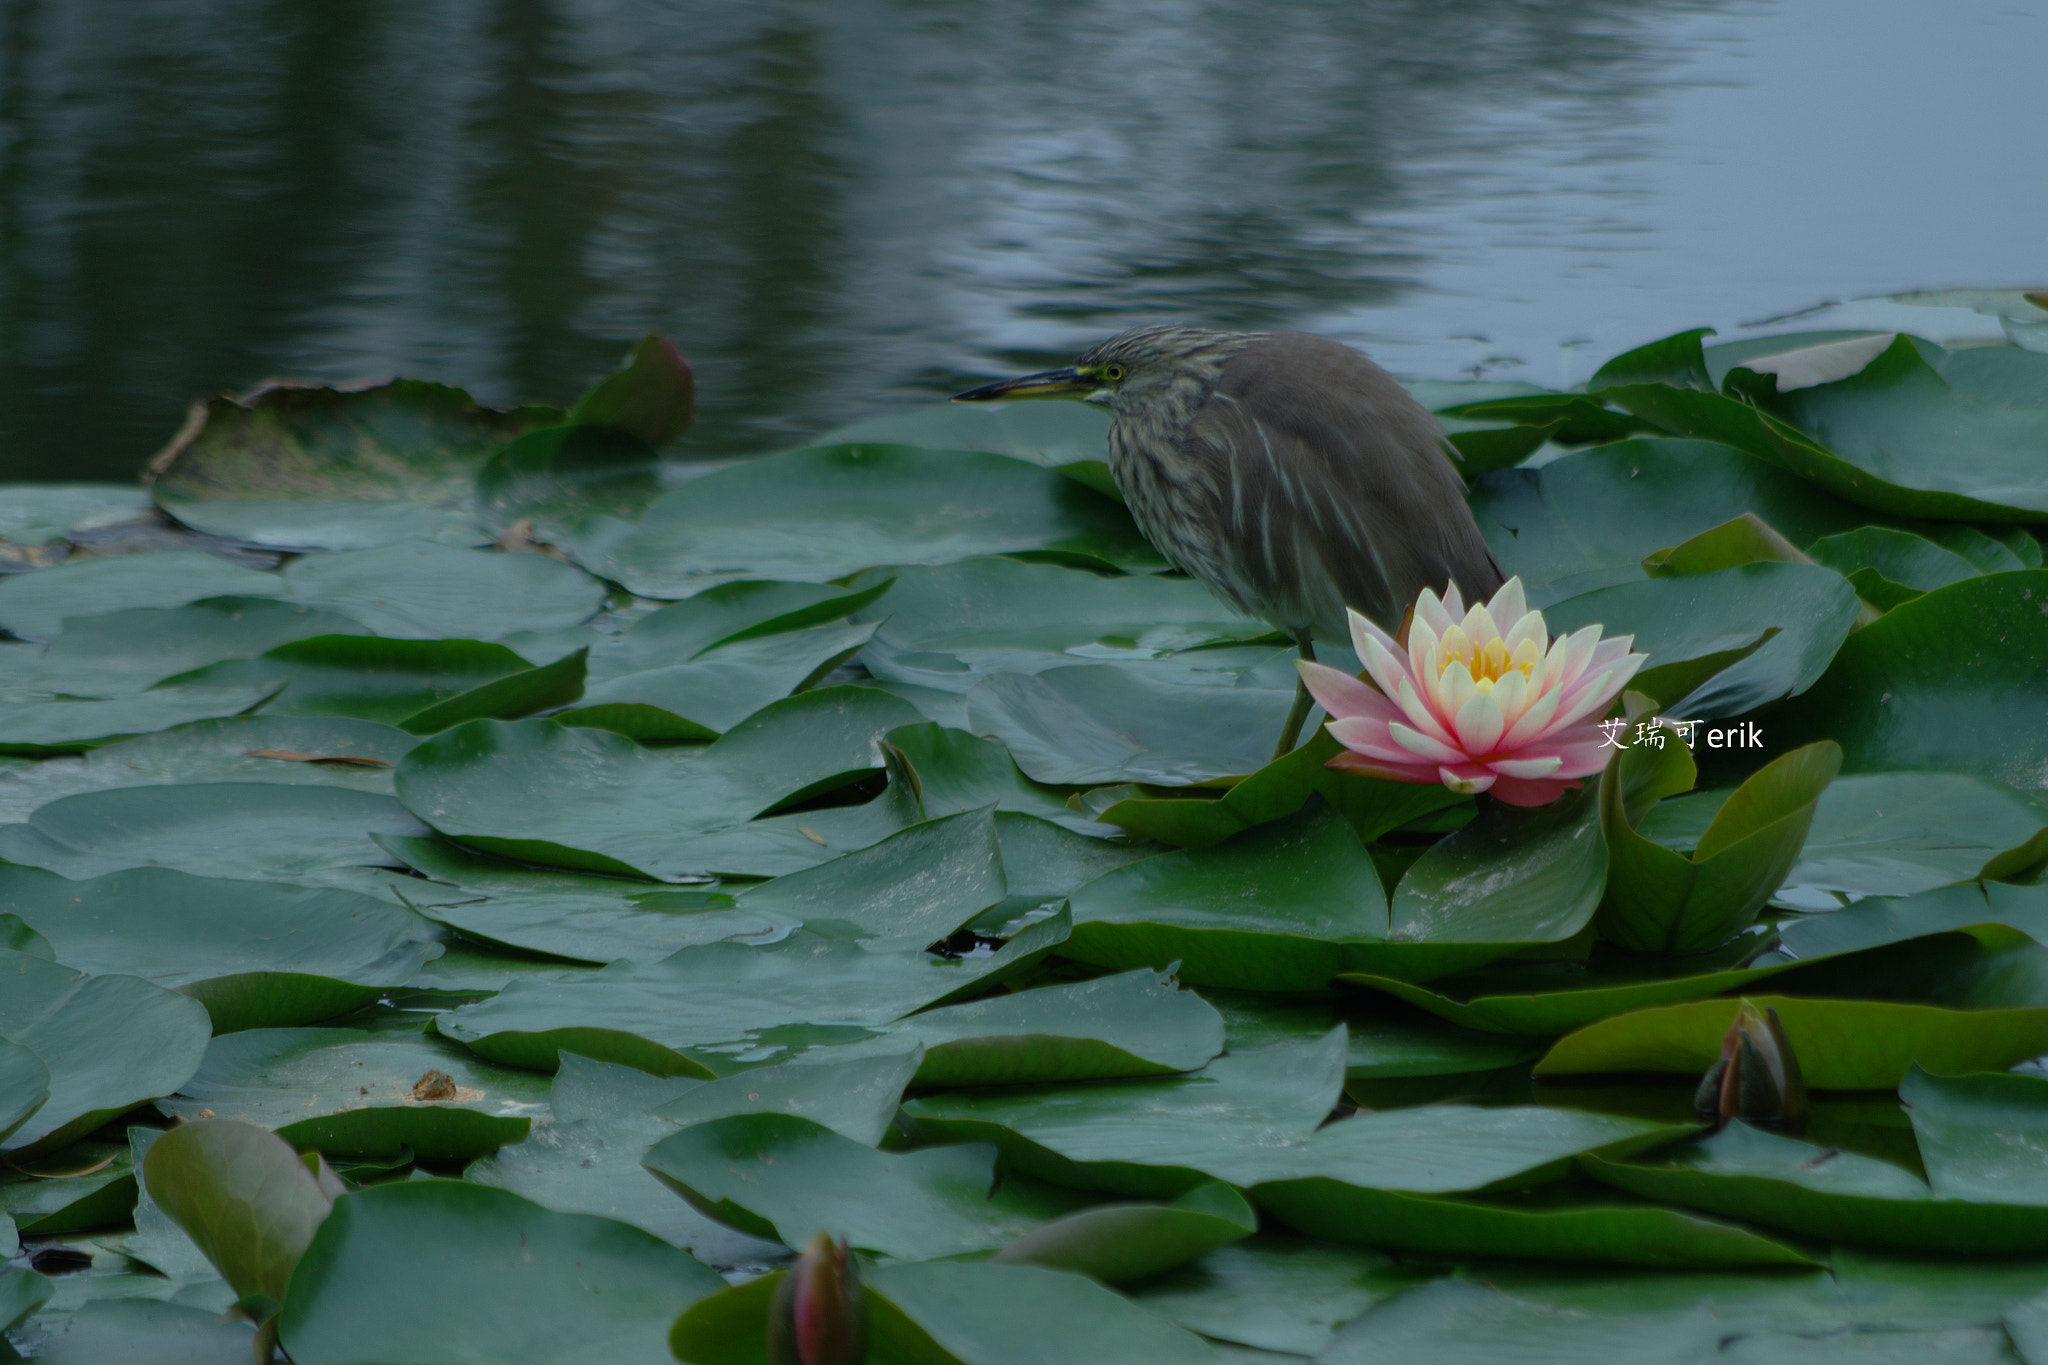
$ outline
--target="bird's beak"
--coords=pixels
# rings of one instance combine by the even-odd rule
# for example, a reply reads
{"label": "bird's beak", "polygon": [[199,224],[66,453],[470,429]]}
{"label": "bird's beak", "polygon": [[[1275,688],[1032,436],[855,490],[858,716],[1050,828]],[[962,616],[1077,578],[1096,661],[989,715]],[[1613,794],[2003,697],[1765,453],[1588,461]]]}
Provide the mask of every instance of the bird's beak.
{"label": "bird's beak", "polygon": [[1084,375],[1072,367],[1027,375],[986,385],[955,395],[952,401],[971,402],[1044,398],[1069,398],[1084,399],[1104,387],[1098,379]]}

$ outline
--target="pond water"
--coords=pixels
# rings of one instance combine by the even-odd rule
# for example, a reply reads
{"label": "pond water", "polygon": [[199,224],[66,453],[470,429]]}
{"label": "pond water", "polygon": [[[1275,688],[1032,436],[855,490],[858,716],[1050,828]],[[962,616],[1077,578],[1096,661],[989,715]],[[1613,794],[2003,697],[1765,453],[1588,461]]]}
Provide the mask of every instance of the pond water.
{"label": "pond water", "polygon": [[[671,333],[699,366],[702,417],[685,450],[771,450],[877,409],[943,395],[971,380],[1064,358],[1092,339],[1143,320],[1304,327],[1363,344],[1400,375],[1577,382],[1614,351],[1692,325],[1723,329],[1899,289],[2048,285],[2048,180],[2038,142],[2048,5],[2000,0],[1555,0],[1135,0],[989,4],[952,0],[679,0],[654,6],[572,0],[12,0],[0,8],[0,478],[126,478],[163,441],[191,397],[280,375],[337,380],[398,372],[463,384],[488,401],[566,400],[649,328]],[[1937,338],[1999,330],[1966,310],[1924,311]]]}

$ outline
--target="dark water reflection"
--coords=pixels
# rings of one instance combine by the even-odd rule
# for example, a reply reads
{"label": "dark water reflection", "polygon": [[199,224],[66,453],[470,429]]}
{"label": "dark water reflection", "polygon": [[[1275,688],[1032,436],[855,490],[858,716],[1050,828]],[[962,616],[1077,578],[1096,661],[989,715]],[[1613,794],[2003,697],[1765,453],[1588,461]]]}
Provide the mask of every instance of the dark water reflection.
{"label": "dark water reflection", "polygon": [[[1678,327],[1851,291],[2006,279],[2041,242],[2042,223],[1956,238],[1938,261],[1908,232],[1887,252],[1841,250],[1825,203],[1744,205],[1745,223],[1776,215],[1770,255],[1702,243],[1696,177],[1669,171],[1784,153],[1715,129],[1717,89],[1756,103],[1812,97],[1818,76],[1763,60],[1786,45],[1866,42],[1911,0],[1809,0],[1793,16],[1766,0],[1125,0],[1121,3],[816,0],[618,4],[594,0],[0,0],[0,478],[125,477],[164,438],[188,397],[281,374],[337,379],[397,371],[463,383],[488,400],[567,399],[645,329],[673,334],[700,366],[699,449],[772,448],[880,407],[943,393],[968,378],[1066,355],[1086,340],[1139,320],[1305,326],[1367,343],[1397,371],[1441,377],[1478,370],[1567,383],[1606,353]],[[2037,6],[1958,1],[1941,23],[1969,40],[1952,80],[1999,83],[1964,57],[2046,34]],[[1898,24],[1879,57],[1926,43]],[[1985,152],[1986,183],[2015,176]]]}

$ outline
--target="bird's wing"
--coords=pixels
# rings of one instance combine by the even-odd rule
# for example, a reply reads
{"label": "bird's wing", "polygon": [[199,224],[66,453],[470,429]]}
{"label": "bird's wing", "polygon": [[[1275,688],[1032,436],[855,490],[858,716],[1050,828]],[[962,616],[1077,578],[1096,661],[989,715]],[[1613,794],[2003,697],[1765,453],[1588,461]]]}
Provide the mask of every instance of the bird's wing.
{"label": "bird's wing", "polygon": [[1278,623],[1344,639],[1344,606],[1354,607],[1391,630],[1425,586],[1441,591],[1454,579],[1469,600],[1486,600],[1503,578],[1467,507],[1462,483],[1443,451],[1440,425],[1389,376],[1353,349],[1325,339],[1285,332],[1272,334],[1230,358],[1184,436],[1184,453],[1204,470],[1232,568]]}

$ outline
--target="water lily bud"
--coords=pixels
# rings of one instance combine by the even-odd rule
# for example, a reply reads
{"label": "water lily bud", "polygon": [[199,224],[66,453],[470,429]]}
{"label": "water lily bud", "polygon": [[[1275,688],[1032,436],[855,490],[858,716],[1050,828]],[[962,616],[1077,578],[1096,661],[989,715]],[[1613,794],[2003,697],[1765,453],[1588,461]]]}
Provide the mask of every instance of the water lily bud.
{"label": "water lily bud", "polygon": [[1695,1107],[1702,1121],[1722,1125],[1733,1119],[1795,1133],[1804,1129],[1807,1116],[1807,1095],[1799,1065],[1774,1008],[1760,1010],[1751,1002],[1744,999],[1722,1043],[1719,1059],[1704,1076],[1695,1094]]}
{"label": "water lily bud", "polygon": [[866,1325],[864,1292],[860,1284],[857,1265],[845,1244],[820,1231],[812,1238],[777,1286],[767,1323],[767,1354],[770,1365],[859,1365],[866,1357]]}

